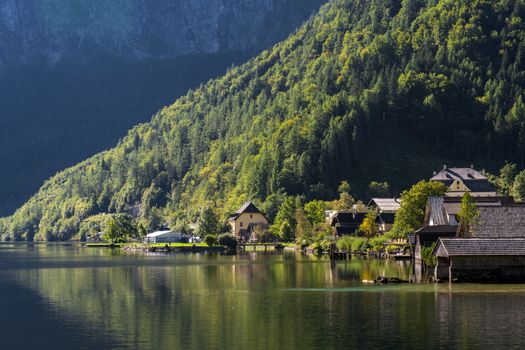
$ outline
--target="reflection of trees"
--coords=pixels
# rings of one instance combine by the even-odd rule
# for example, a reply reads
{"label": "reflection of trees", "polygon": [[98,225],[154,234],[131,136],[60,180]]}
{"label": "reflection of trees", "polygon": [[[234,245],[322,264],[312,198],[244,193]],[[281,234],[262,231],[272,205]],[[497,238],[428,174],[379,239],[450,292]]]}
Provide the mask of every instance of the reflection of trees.
{"label": "reflection of trees", "polygon": [[338,280],[353,281],[371,280],[378,276],[397,277],[408,281],[411,273],[411,261],[400,261],[380,259],[363,259],[354,257],[353,259],[347,260],[337,261],[332,269],[336,279]]}
{"label": "reflection of trees", "polygon": [[[517,305],[525,305],[525,297],[519,295],[503,298],[499,295],[478,295],[450,294],[444,286],[414,285],[380,287],[371,285],[368,291],[336,291],[331,288],[364,287],[359,283],[351,283],[382,274],[407,278],[410,273],[410,264],[388,260],[358,260],[338,261],[331,269],[329,260],[324,257],[304,257],[300,254],[263,255],[249,253],[235,256],[185,255],[162,257],[105,257],[103,253],[93,251],[87,255],[56,251],[56,261],[47,268],[14,270],[10,273],[20,284],[35,290],[52,305],[68,316],[86,323],[93,322],[132,348],[210,349],[215,348],[245,349],[292,348],[377,348],[385,345],[386,340],[391,347],[422,348],[429,344],[445,347],[464,337],[472,344],[478,344],[474,338],[484,339],[483,331],[503,344],[510,331],[499,324],[521,324],[525,319]],[[518,337],[525,335],[519,327],[514,330]],[[500,335],[490,329],[497,322]],[[35,259],[45,258],[36,251]]]}

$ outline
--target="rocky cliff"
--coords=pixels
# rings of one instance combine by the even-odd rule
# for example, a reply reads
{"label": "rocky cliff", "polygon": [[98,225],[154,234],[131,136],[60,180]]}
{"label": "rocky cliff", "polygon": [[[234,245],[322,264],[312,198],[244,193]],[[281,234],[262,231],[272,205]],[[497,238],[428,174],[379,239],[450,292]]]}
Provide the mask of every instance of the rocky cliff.
{"label": "rocky cliff", "polygon": [[0,62],[4,64],[13,62],[41,60],[53,63],[68,55],[90,55],[100,51],[131,59],[156,58],[172,58],[195,53],[214,53],[225,50],[238,50],[254,53],[261,48],[266,47],[285,37],[299,25],[325,0],[116,0],[0,0]]}
{"label": "rocky cliff", "polygon": [[289,35],[327,0],[0,0],[0,215],[9,214],[41,186],[44,179],[60,170],[113,145],[132,126],[145,121],[161,107],[172,102],[187,90],[222,74],[233,64],[238,64]]}

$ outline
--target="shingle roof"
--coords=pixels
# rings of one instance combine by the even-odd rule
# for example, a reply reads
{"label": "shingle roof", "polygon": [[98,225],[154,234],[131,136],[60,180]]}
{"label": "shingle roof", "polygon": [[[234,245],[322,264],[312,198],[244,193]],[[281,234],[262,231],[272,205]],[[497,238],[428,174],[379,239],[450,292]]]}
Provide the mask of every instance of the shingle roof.
{"label": "shingle roof", "polygon": [[504,206],[500,207],[479,207],[479,216],[473,228],[473,236],[477,238],[525,238],[525,206]]}
{"label": "shingle roof", "polygon": [[414,232],[417,234],[426,234],[445,233],[456,234],[458,227],[457,225],[437,225],[435,226],[425,226]]}
{"label": "shingle roof", "polygon": [[369,204],[369,206],[376,205],[381,212],[390,212],[394,213],[398,211],[400,207],[400,200],[397,198],[372,198]]}
{"label": "shingle roof", "polygon": [[428,222],[432,221],[432,225],[447,225],[448,221],[445,215],[443,208],[443,201],[444,201],[443,197],[432,196],[428,198],[428,203],[429,215]]}
{"label": "shingle roof", "polygon": [[482,239],[478,238],[440,238],[434,250],[434,255],[439,251],[438,255],[451,256],[525,256],[525,238],[504,238],[496,239],[486,238]]}
{"label": "shingle roof", "polygon": [[333,217],[331,225],[334,226],[338,224],[340,225],[338,226],[348,226],[346,227],[354,226],[358,227],[363,221],[367,214],[365,213],[357,213],[349,211],[340,211]]}
{"label": "shingle roof", "polygon": [[472,168],[444,168],[430,179],[434,181],[453,180],[460,179],[463,180],[487,180],[487,177],[480,172]]}

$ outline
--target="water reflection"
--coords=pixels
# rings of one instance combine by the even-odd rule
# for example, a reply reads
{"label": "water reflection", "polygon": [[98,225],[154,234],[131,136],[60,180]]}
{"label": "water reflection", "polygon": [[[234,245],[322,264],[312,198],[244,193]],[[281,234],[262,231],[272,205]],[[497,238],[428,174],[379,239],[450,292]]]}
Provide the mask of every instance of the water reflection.
{"label": "water reflection", "polygon": [[[525,306],[525,286],[443,285],[364,285],[360,281],[381,275],[396,276],[407,280],[413,271],[409,262],[354,259],[332,263],[325,257],[315,257],[292,253],[276,254],[245,253],[237,256],[206,255],[132,256],[105,249],[85,249],[78,246],[36,245],[30,246],[0,245],[0,289],[2,298],[12,311],[0,315],[1,332],[4,338],[16,339],[41,328],[59,328],[62,332],[40,332],[39,343],[57,345],[57,337],[76,339],[87,348],[108,349],[116,347],[154,349],[247,349],[274,349],[399,348],[472,348],[490,346],[517,348],[525,345],[525,332],[518,325],[525,320],[520,310]],[[73,348],[71,343],[64,342],[63,348]],[[21,293],[30,297],[17,299]],[[23,313],[13,312],[22,308]]]}

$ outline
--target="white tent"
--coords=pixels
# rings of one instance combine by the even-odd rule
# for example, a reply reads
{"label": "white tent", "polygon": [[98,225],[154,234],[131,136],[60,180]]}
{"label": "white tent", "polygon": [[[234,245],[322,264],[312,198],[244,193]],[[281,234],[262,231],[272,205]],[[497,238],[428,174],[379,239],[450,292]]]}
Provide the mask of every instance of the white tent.
{"label": "white tent", "polygon": [[165,230],[163,231],[158,231],[151,233],[147,234],[145,240],[148,243],[165,243],[180,242],[183,238],[183,234],[179,232],[175,232],[170,230]]}

